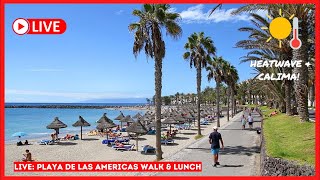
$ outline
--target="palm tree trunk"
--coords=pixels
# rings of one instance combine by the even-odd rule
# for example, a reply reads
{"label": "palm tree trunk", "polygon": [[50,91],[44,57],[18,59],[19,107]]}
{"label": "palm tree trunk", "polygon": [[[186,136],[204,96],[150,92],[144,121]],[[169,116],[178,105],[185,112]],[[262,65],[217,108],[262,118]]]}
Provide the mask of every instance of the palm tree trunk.
{"label": "palm tree trunk", "polygon": [[299,72],[299,79],[298,79],[294,82],[294,86],[297,105],[297,110],[300,117],[300,121],[302,122],[309,121],[308,104],[308,86],[307,82],[308,78],[308,70],[306,65],[305,64],[307,61],[307,52],[308,54],[307,47],[307,27],[306,22],[302,21],[300,24],[301,30],[300,28],[301,36],[299,36],[299,37],[302,43],[302,45],[299,49],[293,50],[293,55],[292,59],[293,61],[302,60],[301,67],[294,67],[293,72],[293,73],[298,74]]}
{"label": "palm tree trunk", "polygon": [[227,121],[229,121],[229,116],[230,112],[229,114],[230,108],[230,96],[229,98],[230,94],[230,86],[228,86],[228,88],[227,92],[228,90],[227,95]]}
{"label": "palm tree trunk", "polygon": [[198,98],[197,103],[197,120],[198,126],[197,124],[198,128],[198,135],[201,135],[200,120],[200,102],[201,98],[200,100],[201,92],[201,64],[198,64],[197,71],[197,94]]}
{"label": "palm tree trunk", "polygon": [[232,88],[231,90],[231,95],[230,93],[231,99],[231,106],[232,114],[231,112],[232,118],[233,118],[235,114],[235,110],[234,101],[234,92]]}
{"label": "palm tree trunk", "polygon": [[310,106],[313,107],[314,107],[315,95],[315,88],[314,83],[313,83],[310,88],[309,95],[310,93]]}
{"label": "palm tree trunk", "polygon": [[162,158],[161,141],[161,106],[162,102],[161,99],[162,81],[162,59],[160,58],[155,58],[155,105],[156,131],[156,158],[159,162]]}
{"label": "palm tree trunk", "polygon": [[220,127],[220,81],[217,81],[216,84],[216,98],[217,114],[217,127]]}
{"label": "palm tree trunk", "polygon": [[286,109],[285,107],[286,114],[290,116],[292,115],[291,100],[291,90],[292,92],[291,86],[292,88],[291,83],[291,81],[287,80],[285,80],[285,101]]}

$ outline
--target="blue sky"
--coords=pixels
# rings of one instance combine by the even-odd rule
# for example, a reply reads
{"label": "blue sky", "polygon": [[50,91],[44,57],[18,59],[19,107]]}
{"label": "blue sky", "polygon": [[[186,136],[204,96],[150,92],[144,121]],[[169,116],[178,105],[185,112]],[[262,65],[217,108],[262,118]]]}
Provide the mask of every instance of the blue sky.
{"label": "blue sky", "polygon": [[[154,60],[147,59],[143,51],[136,60],[132,53],[133,39],[134,34],[128,31],[128,24],[138,20],[131,15],[133,9],[141,9],[141,4],[127,5],[89,5],[6,5],[5,16],[5,102],[78,102],[95,99],[139,98],[152,97],[154,93]],[[249,64],[240,64],[239,58],[247,54],[244,50],[235,48],[235,43],[242,39],[246,39],[248,34],[238,31],[239,27],[251,26],[249,16],[245,14],[236,16],[229,15],[233,8],[241,7],[238,5],[225,5],[208,19],[207,12],[216,5],[201,5],[197,4],[179,5],[173,4],[171,10],[182,14],[180,23],[184,33],[179,40],[173,40],[169,37],[164,37],[166,44],[166,55],[163,61],[163,84],[162,95],[170,95],[179,92],[196,92],[196,69],[190,69],[189,63],[183,60],[182,55],[185,51],[183,47],[187,40],[188,36],[194,32],[204,31],[206,35],[212,38],[217,49],[217,55],[222,56],[237,68],[241,81],[254,76]],[[63,18],[67,24],[67,31],[62,35],[28,35],[18,36],[11,30],[12,22],[17,18]],[[202,89],[208,86],[215,86],[215,82],[207,82],[206,74],[203,70]]]}

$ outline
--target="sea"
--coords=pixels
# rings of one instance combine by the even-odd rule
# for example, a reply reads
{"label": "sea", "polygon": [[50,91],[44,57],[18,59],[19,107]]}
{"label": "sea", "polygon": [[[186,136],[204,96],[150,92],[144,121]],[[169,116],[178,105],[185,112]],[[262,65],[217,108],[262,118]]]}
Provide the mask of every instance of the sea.
{"label": "sea", "polygon": [[[19,132],[24,132],[28,135],[21,137],[21,140],[30,139],[46,138],[49,139],[54,130],[45,128],[54,120],[55,116],[69,127],[60,129],[60,134],[64,134],[71,133],[75,134],[80,132],[80,127],[73,127],[72,124],[78,120],[80,115],[81,116],[92,125],[88,127],[83,127],[83,131],[87,131],[95,129],[97,125],[96,121],[100,119],[104,113],[107,113],[107,117],[114,121],[115,124],[120,124],[120,122],[114,119],[120,114],[120,110],[125,116],[129,115],[133,116],[139,112],[144,115],[145,111],[141,110],[105,109],[68,109],[34,108],[5,108],[5,143],[11,143],[17,141],[18,137],[12,137],[12,134]],[[28,105],[32,106],[55,105],[62,105],[85,106],[132,106],[143,105],[145,104],[131,103],[7,103],[4,105]]]}

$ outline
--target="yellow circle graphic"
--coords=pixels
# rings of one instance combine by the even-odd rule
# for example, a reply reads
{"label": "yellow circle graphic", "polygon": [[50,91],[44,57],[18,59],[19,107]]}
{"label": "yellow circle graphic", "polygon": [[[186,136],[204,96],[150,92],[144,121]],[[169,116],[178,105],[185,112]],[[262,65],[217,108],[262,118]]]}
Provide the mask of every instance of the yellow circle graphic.
{"label": "yellow circle graphic", "polygon": [[287,38],[290,34],[292,29],[291,24],[286,18],[280,17],[276,17],[278,18],[273,19],[270,24],[269,27],[270,32],[273,37],[277,39],[283,39]]}

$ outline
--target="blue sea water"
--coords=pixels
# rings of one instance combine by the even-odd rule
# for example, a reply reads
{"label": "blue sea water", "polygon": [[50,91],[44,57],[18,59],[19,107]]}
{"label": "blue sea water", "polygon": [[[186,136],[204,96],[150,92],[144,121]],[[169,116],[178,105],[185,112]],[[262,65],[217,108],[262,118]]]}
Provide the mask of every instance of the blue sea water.
{"label": "blue sea water", "polygon": [[[107,113],[107,116],[115,122],[113,123],[119,124],[119,121],[113,119],[120,115],[120,110],[99,109],[56,109],[34,108],[5,108],[5,141],[9,142],[13,141],[17,139],[17,137],[12,137],[13,133],[21,131],[29,134],[21,139],[50,138],[50,134],[54,132],[52,129],[46,129],[46,126],[52,122],[56,116],[69,127],[60,129],[60,134],[73,133],[79,133],[81,127],[73,127],[72,124],[78,120],[80,115],[81,116],[92,125],[88,127],[83,127],[83,131],[95,129],[96,125],[97,125],[96,121],[100,119],[103,113]],[[89,105],[130,106],[134,106],[139,104],[123,104],[118,103],[114,104],[108,103],[109,104],[93,103],[84,103],[82,104],[67,104],[70,105]],[[139,112],[144,114],[144,111],[125,110],[121,110],[125,115],[130,115],[132,116]],[[35,105],[34,103],[6,103],[6,105]],[[50,105],[52,104],[46,103],[38,103],[37,105]]]}

